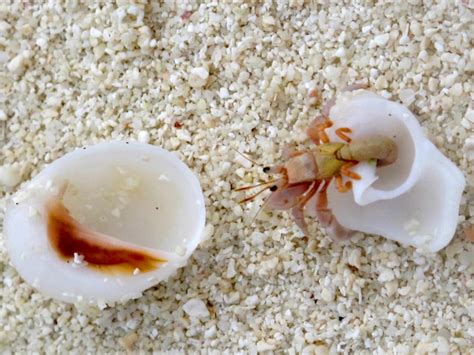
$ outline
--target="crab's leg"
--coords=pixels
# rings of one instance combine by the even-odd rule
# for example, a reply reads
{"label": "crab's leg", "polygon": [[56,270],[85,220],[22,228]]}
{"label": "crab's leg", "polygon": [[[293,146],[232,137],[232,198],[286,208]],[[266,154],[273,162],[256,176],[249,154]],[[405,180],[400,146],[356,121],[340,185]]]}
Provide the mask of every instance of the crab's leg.
{"label": "crab's leg", "polygon": [[326,133],[325,130],[333,125],[333,122],[329,120],[328,119],[325,123],[321,124],[318,128],[318,132],[320,139],[320,141],[324,143],[328,143],[330,142],[329,138]]}
{"label": "crab's leg", "polygon": [[302,197],[311,187],[311,183],[304,183],[296,185],[291,185],[289,186],[282,183],[282,184],[275,185],[275,188],[271,188],[272,193],[269,197],[267,202],[267,206],[269,209],[280,210],[288,210],[294,207],[300,203]]}
{"label": "crab's leg", "polygon": [[339,174],[335,176],[336,186],[339,192],[341,192],[341,193],[349,191],[352,187],[352,183],[351,181],[347,181],[345,185],[343,183],[342,178],[343,177]]}
{"label": "crab's leg", "polygon": [[358,174],[349,169],[358,164],[355,162],[347,162],[342,166],[340,170],[341,174],[346,176],[355,180],[360,180],[361,178],[362,177]]}
{"label": "crab's leg", "polygon": [[352,129],[346,127],[342,127],[335,130],[335,134],[343,140],[349,143],[353,140],[345,134],[348,133],[352,133]]}
{"label": "crab's leg", "polygon": [[332,121],[328,120],[329,119],[321,120],[319,116],[317,119],[315,119],[308,129],[307,133],[311,140],[317,145],[321,143],[329,143],[329,138],[326,133],[325,130],[333,125]]}
{"label": "crab's leg", "polygon": [[317,145],[322,144],[320,143],[324,140],[322,139],[327,136],[324,131],[324,130],[332,125],[332,122],[329,121],[327,117],[322,116],[318,116],[312,121],[307,130],[307,134],[310,139]]}
{"label": "crab's leg", "polygon": [[311,186],[307,193],[303,196],[300,202],[294,207],[291,210],[292,215],[294,220],[297,225],[306,236],[309,235],[308,228],[304,215],[304,208],[306,204],[316,193],[320,185],[321,181],[315,181]]}
{"label": "crab's leg", "polygon": [[323,105],[322,110],[322,115],[327,118],[329,118],[329,115],[331,108],[335,105],[336,99],[337,98],[333,97],[327,102]]}
{"label": "crab's leg", "polygon": [[337,220],[328,206],[327,189],[330,183],[330,178],[325,183],[320,191],[317,195],[316,206],[316,216],[322,225],[326,230],[328,234],[332,239],[337,241],[349,239],[352,235],[355,232],[342,226]]}

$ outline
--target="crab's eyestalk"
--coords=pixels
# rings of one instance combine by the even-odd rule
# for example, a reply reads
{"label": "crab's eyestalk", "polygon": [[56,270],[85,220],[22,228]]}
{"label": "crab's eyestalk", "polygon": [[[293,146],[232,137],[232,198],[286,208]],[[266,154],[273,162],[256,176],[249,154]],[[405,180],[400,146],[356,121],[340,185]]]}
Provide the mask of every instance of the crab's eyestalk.
{"label": "crab's eyestalk", "polygon": [[397,146],[394,141],[384,136],[376,136],[368,138],[355,140],[350,144],[343,147],[337,152],[337,156],[339,159],[356,161],[366,161],[376,159],[378,166],[384,166],[392,164],[396,161],[398,154]]}

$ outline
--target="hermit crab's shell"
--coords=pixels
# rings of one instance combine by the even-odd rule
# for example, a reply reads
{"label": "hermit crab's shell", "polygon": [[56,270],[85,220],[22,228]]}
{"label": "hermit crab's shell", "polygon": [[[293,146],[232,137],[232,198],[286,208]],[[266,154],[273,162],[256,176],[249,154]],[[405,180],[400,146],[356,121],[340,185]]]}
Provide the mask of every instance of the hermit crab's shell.
{"label": "hermit crab's shell", "polygon": [[[157,147],[139,143],[109,142],[72,152],[52,163],[13,197],[12,203],[8,206],[5,221],[6,246],[13,264],[23,278],[44,294],[56,299],[69,302],[106,303],[137,297],[144,290],[167,278],[183,265],[201,240],[205,217],[204,200],[198,180],[190,170],[171,153]],[[81,243],[70,243],[73,237],[83,238]],[[101,241],[101,246],[97,246],[94,238]]]}
{"label": "hermit crab's shell", "polygon": [[353,139],[365,138],[376,135],[382,135],[390,138],[396,143],[398,150],[398,157],[395,163],[380,168],[368,162],[359,164],[352,169],[363,178],[353,181],[353,193],[338,193],[332,184],[328,192],[330,206],[339,222],[347,228],[359,231],[381,235],[387,238],[433,252],[438,251],[449,243],[456,230],[460,202],[465,183],[462,172],[433,145],[425,136],[415,116],[405,107],[364,90],[341,94],[329,114],[334,125],[328,132],[332,140],[339,140],[333,131],[340,127],[351,127]]}

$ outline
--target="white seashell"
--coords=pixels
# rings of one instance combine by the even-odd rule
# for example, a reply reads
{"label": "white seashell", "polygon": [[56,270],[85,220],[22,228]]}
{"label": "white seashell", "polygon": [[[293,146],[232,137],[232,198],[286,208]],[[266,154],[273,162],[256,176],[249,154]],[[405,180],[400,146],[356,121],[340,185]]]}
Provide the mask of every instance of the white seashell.
{"label": "white seashell", "polygon": [[359,90],[354,92],[342,94],[330,112],[330,116],[335,125],[327,131],[330,138],[335,141],[339,140],[333,131],[340,127],[350,127],[352,131],[351,138],[356,139],[376,135],[384,135],[394,140],[398,149],[398,157],[395,163],[382,167],[375,167],[375,164],[360,163],[351,170],[361,175],[362,180],[353,180],[353,193],[339,193],[332,184],[328,191],[329,204],[340,223],[347,228],[368,233],[378,234],[390,239],[428,251],[435,252],[446,246],[454,235],[456,229],[460,202],[465,183],[463,173],[448,159],[425,137],[415,116],[402,105],[387,100],[364,90]]}
{"label": "white seashell", "polygon": [[[166,279],[185,263],[202,239],[205,219],[204,199],[198,180],[190,170],[172,154],[160,148],[141,143],[109,142],[72,152],[55,161],[18,192],[7,209],[5,221],[6,246],[13,264],[23,278],[45,295],[66,302],[109,303],[137,297],[146,289]],[[92,253],[85,255],[75,251],[69,259],[59,252],[59,247],[54,242],[52,231],[56,231],[64,246],[70,240],[64,235],[75,235],[100,239],[110,248],[116,247],[139,252],[146,262],[141,263],[146,270],[135,267],[138,261],[116,265],[97,265],[90,262]],[[67,222],[53,224],[59,219]],[[67,248],[79,247],[77,243]],[[114,257],[121,254],[113,252]]]}

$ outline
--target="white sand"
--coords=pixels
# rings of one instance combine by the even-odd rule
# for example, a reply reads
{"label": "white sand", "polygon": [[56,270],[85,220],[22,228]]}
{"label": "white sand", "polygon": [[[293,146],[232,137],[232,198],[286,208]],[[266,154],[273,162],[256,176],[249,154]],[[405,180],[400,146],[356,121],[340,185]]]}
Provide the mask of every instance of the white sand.
{"label": "white sand", "polygon": [[167,5],[130,5],[124,0],[105,6],[59,5],[17,0],[12,5],[0,4],[0,194],[2,207],[11,193],[48,163],[79,146],[111,139],[135,139],[173,150],[200,176],[208,211],[207,241],[197,250],[187,266],[167,282],[147,291],[141,298],[113,308],[79,308],[45,299],[19,278],[0,242],[0,352],[108,353],[127,350],[154,351],[253,353],[266,350],[323,354],[339,352],[376,354],[471,353],[474,349],[474,244],[468,244],[459,233],[448,248],[434,255],[426,255],[375,236],[359,236],[344,245],[331,242],[321,231],[312,241],[302,237],[286,213],[262,214],[251,224],[259,201],[240,207],[232,187],[262,181],[266,176],[230,148],[240,150],[265,166],[278,162],[284,143],[302,143],[306,126],[319,111],[309,103],[308,90],[320,89],[325,100],[351,82],[369,83],[375,92],[407,105],[419,118],[429,138],[465,172],[468,185],[461,209],[459,230],[473,222],[474,206],[474,113],[472,105],[474,95],[473,0],[453,1],[424,5],[420,0],[348,6],[339,1],[324,5],[296,0],[261,5],[221,4],[185,5],[183,1],[166,1]]}

